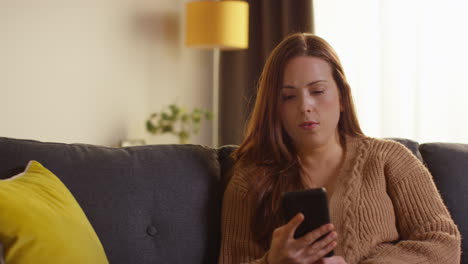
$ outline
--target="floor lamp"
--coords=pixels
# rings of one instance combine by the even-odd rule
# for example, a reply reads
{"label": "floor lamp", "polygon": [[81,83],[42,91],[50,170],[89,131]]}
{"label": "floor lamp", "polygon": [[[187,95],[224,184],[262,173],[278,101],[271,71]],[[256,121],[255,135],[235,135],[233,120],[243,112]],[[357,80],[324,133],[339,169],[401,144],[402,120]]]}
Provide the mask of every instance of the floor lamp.
{"label": "floor lamp", "polygon": [[243,1],[231,1],[223,0],[221,1],[200,1],[188,2],[186,5],[186,36],[185,40],[186,46],[197,48],[214,50],[213,59],[213,136],[212,148],[216,148],[219,144],[219,70],[220,50],[238,50],[248,48],[248,27],[249,7],[247,2]]}

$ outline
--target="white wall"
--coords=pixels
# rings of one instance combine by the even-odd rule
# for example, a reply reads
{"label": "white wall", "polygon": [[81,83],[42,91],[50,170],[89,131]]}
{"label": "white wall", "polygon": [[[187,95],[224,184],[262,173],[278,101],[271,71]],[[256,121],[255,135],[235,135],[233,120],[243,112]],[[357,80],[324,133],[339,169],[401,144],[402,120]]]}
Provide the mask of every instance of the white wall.
{"label": "white wall", "polygon": [[[0,136],[70,143],[75,142],[116,146],[120,140],[141,138],[150,143],[177,143],[177,138],[169,136],[151,136],[145,130],[145,120],[151,111],[156,111],[175,101],[190,107],[211,108],[212,52],[184,48],[184,0],[42,0],[0,0]],[[193,138],[192,143],[211,145],[211,123],[204,123],[200,135]]]}

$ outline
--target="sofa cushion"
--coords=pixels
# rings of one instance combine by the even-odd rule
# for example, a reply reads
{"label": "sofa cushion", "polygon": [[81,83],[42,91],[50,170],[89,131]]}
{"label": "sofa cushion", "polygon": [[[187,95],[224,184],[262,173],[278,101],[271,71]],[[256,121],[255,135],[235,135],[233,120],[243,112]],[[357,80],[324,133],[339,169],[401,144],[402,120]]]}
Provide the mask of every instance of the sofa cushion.
{"label": "sofa cushion", "polygon": [[220,171],[216,151],[202,146],[182,145],[160,145],[113,148],[82,144],[49,143],[27,140],[0,138],[0,179],[22,170],[27,161],[35,159],[56,174],[72,193],[88,217],[102,243],[110,263],[116,264],[139,263],[198,263],[216,263],[219,252],[220,230],[220,213],[221,199],[219,175]]}
{"label": "sofa cushion", "polygon": [[[463,237],[468,237],[468,212],[467,208],[468,200],[468,144],[444,143],[426,143],[420,145],[420,151],[425,163],[430,171],[446,205],[448,208]],[[466,255],[468,251],[468,243],[464,240],[462,243],[462,252],[466,252],[462,256],[462,263],[468,263],[468,257]]]}
{"label": "sofa cushion", "polygon": [[51,172],[35,161],[31,161],[24,172],[4,180],[0,180],[0,242],[5,248],[5,261],[10,264],[31,263],[94,263],[99,264],[108,262],[102,246],[93,229],[79,205],[63,183]]}

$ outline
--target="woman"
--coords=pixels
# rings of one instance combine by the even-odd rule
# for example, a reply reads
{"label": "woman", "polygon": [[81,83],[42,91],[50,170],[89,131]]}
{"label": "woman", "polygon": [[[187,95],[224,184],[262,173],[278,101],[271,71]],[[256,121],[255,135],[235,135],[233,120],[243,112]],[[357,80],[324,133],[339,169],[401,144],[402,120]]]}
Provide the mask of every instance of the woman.
{"label": "woman", "polygon": [[[311,34],[299,33],[288,36],[272,52],[261,75],[256,103],[249,121],[244,141],[234,153],[235,163],[224,194],[222,214],[222,242],[219,263],[338,263],[359,264],[382,263],[459,263],[461,238],[458,230],[444,204],[428,171],[420,161],[402,145],[396,142],[366,137],[361,131],[354,108],[350,89],[338,58],[332,48],[322,39]],[[287,223],[281,218],[280,197],[284,192],[318,187],[326,187],[332,224],[325,225],[295,240],[292,235],[305,217],[299,213]],[[336,253],[334,257],[324,257],[331,249]],[[328,233],[327,237],[320,241],[316,239]]]}

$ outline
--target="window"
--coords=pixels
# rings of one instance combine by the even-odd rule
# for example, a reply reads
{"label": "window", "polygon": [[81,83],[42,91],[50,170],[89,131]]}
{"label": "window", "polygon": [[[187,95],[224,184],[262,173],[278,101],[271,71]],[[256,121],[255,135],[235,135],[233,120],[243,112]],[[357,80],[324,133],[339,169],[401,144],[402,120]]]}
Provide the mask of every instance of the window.
{"label": "window", "polygon": [[326,39],[336,50],[341,59],[352,90],[362,128],[367,135],[377,137],[404,137],[423,142],[432,142],[436,141],[468,143],[468,35],[465,28],[468,24],[468,1],[458,0],[435,1],[431,0],[358,0],[354,1],[338,0],[315,0],[314,5],[316,34]]}

